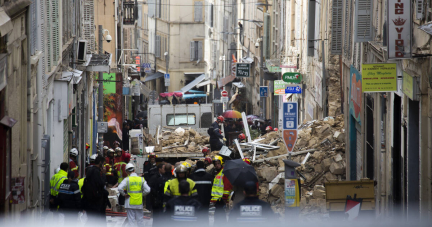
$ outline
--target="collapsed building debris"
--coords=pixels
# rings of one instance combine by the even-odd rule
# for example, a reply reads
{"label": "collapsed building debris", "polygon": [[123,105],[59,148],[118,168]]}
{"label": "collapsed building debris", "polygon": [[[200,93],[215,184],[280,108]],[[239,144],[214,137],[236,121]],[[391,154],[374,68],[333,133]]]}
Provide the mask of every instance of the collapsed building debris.
{"label": "collapsed building debris", "polygon": [[[345,137],[343,115],[335,117],[328,117],[322,120],[318,120],[307,122],[299,127],[298,138],[294,151],[291,154],[291,159],[296,162],[301,164],[296,170],[301,180],[301,199],[300,203],[301,215],[310,218],[321,218],[327,214],[326,205],[326,200],[324,183],[334,180],[340,180],[345,179],[345,170],[346,166],[345,153]],[[266,150],[259,152],[254,162],[254,166],[260,181],[260,199],[269,202],[274,210],[282,215],[284,214],[285,199],[284,188],[284,165],[282,160],[288,158],[286,147],[281,139],[283,132],[271,132],[257,139],[257,144],[261,144],[268,145],[277,140],[275,146],[279,146],[279,149]],[[252,153],[243,150],[247,146],[241,146],[245,157],[252,157]],[[237,149],[235,145],[233,149]]]}

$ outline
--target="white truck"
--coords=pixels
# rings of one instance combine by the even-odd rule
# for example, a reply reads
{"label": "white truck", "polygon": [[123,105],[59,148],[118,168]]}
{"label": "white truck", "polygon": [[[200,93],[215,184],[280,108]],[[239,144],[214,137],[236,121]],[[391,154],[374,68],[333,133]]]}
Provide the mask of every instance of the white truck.
{"label": "white truck", "polygon": [[191,128],[193,129],[202,135],[208,136],[207,130],[210,127],[214,120],[213,108],[213,104],[180,104],[176,105],[148,105],[148,126],[150,134],[155,135],[156,131],[159,126],[164,127],[164,126],[175,127]]}

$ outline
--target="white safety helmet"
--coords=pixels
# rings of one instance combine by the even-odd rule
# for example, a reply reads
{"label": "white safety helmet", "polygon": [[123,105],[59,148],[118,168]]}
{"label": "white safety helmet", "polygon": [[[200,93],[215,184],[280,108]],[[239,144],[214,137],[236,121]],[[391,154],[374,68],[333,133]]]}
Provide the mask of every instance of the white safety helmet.
{"label": "white safety helmet", "polygon": [[111,147],[109,150],[108,148],[108,153],[112,153],[110,152],[114,153],[114,151]]}
{"label": "white safety helmet", "polygon": [[90,162],[94,162],[96,159],[98,155],[96,154],[94,154],[90,156]]}
{"label": "white safety helmet", "polygon": [[135,166],[131,163],[128,163],[125,168],[126,170],[126,171],[130,172],[134,171]]}
{"label": "white safety helmet", "polygon": [[58,168],[54,169],[54,174],[56,174],[60,171],[60,167],[56,167]]}
{"label": "white safety helmet", "polygon": [[105,150],[108,150],[109,149],[108,146],[103,146],[104,151]]}
{"label": "white safety helmet", "polygon": [[75,156],[75,157],[78,156],[78,150],[76,148],[72,148],[70,151],[70,155]]}
{"label": "white safety helmet", "polygon": [[122,151],[122,148],[118,147],[114,149],[116,150],[114,151]]}

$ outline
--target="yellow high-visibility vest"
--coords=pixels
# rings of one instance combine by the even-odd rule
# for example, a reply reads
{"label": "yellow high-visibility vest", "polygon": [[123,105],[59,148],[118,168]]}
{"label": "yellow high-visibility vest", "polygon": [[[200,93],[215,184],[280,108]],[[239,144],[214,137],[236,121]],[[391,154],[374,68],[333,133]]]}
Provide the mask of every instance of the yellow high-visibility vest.
{"label": "yellow high-visibility vest", "polygon": [[212,198],[212,200],[216,200],[216,201],[220,200],[223,196],[224,191],[224,187],[223,178],[224,174],[222,173],[223,171],[221,170],[215,177],[213,183],[211,194]]}
{"label": "yellow high-visibility vest", "polygon": [[67,172],[63,170],[61,170],[51,178],[50,183],[50,194],[53,196],[57,196],[58,194],[59,188],[63,181],[67,179]]}
{"label": "yellow high-visibility vest", "polygon": [[128,183],[127,192],[130,197],[129,200],[129,204],[132,205],[142,205],[143,199],[143,185],[145,181],[143,177],[133,176],[129,176],[128,179],[129,182]]}
{"label": "yellow high-visibility vest", "polygon": [[84,181],[85,177],[83,178],[82,178],[78,181],[79,189],[81,193],[81,199],[83,196],[82,192],[82,188]]}
{"label": "yellow high-visibility vest", "polygon": [[[164,193],[168,196],[174,197],[182,195],[181,194],[179,190],[179,182],[177,178],[175,178],[166,182],[164,189]],[[195,182],[192,180],[188,178],[186,180],[188,181],[190,185],[190,189],[189,194],[191,196],[196,196],[197,194],[197,189],[195,189]]]}
{"label": "yellow high-visibility vest", "polygon": [[124,162],[119,162],[114,165],[116,169],[118,165],[118,172],[117,170],[118,178],[118,183],[120,184],[124,178],[123,179],[123,174],[121,166],[124,164],[126,165],[126,163]]}

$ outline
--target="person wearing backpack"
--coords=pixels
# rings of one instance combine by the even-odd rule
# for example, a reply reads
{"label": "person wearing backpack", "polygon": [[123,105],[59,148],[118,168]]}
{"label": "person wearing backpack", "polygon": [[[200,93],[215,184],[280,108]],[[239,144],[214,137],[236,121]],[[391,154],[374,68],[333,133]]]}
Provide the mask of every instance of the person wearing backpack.
{"label": "person wearing backpack", "polygon": [[90,226],[106,226],[106,220],[105,211],[107,204],[108,197],[108,193],[105,187],[105,174],[103,173],[104,167],[103,169],[105,158],[102,156],[98,156],[95,161],[95,165],[89,168],[85,179],[82,188],[82,192],[83,196],[82,201],[83,209],[86,211],[88,218],[87,224]]}

